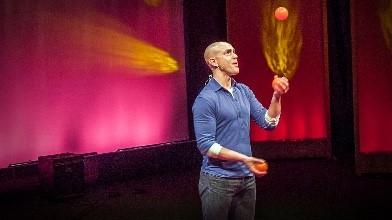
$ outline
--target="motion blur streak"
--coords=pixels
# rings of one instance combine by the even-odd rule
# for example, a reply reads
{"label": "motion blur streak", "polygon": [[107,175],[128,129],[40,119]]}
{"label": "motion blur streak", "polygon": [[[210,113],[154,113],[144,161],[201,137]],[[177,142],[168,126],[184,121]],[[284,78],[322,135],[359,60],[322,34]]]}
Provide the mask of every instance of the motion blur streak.
{"label": "motion blur streak", "polygon": [[[261,41],[265,58],[269,67],[272,71],[280,76],[285,76],[290,79],[293,77],[300,61],[300,56],[302,45],[302,34],[299,23],[299,7],[287,1],[264,1],[262,9],[262,24]],[[289,10],[289,16],[286,20],[282,21],[277,20],[273,15],[276,8],[283,5]]]}
{"label": "motion blur streak", "polygon": [[[62,39],[62,43],[69,50],[76,49],[80,51],[80,55],[82,59],[97,60],[102,64],[106,64],[112,66],[119,66],[132,69],[139,70],[133,73],[145,75],[156,75],[169,74],[178,71],[179,67],[178,62],[167,52],[152,45],[152,44],[132,36],[131,30],[115,20],[100,14],[90,12],[86,16],[90,18],[87,21],[80,17],[73,15],[52,15],[41,11],[39,21],[42,28],[48,31],[48,35],[53,36],[53,40]],[[49,17],[54,19],[45,19]]]}
{"label": "motion blur streak", "polygon": [[382,30],[383,30],[383,34],[386,42],[386,44],[389,49],[392,53],[392,0],[384,0],[379,2],[381,2],[381,4],[378,12]]}

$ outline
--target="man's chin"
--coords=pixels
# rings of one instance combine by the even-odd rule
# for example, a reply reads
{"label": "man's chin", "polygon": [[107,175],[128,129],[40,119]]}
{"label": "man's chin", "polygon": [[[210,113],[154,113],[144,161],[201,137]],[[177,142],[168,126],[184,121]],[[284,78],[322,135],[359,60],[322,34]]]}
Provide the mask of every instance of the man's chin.
{"label": "man's chin", "polygon": [[233,69],[232,74],[232,75],[236,75],[239,74],[239,68],[237,67]]}

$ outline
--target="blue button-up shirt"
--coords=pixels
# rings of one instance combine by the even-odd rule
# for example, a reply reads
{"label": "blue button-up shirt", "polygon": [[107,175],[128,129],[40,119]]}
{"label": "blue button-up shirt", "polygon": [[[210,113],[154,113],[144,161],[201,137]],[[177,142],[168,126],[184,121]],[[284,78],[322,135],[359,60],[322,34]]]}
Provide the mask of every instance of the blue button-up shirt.
{"label": "blue button-up shirt", "polygon": [[217,143],[224,147],[248,156],[252,156],[250,141],[250,118],[254,119],[259,126],[268,130],[273,129],[276,125],[269,124],[265,119],[265,115],[267,110],[256,98],[253,92],[245,85],[237,82],[232,79],[232,94],[221,86],[214,78],[211,78],[207,84],[196,98],[192,108],[193,114],[195,135],[198,147],[203,156],[202,171],[214,175],[224,177],[240,177],[253,175],[246,165],[242,162],[234,161],[227,161],[208,157],[207,153],[210,147],[215,143]]}

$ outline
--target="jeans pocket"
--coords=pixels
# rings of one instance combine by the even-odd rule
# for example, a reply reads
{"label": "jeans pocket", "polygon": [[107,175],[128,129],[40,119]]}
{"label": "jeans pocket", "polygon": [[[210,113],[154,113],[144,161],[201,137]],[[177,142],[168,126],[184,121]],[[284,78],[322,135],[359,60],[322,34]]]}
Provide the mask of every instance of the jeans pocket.
{"label": "jeans pocket", "polygon": [[210,192],[219,194],[223,196],[225,196],[232,197],[235,193],[237,189],[239,182],[238,184],[238,180],[228,179],[217,177],[213,177],[209,178],[209,185],[208,189]]}

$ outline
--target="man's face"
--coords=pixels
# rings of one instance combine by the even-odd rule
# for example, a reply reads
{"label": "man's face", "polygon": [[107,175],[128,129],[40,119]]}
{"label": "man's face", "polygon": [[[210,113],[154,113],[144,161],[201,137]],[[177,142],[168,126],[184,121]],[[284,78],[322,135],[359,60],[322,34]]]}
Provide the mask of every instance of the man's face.
{"label": "man's face", "polygon": [[220,70],[230,76],[235,75],[237,75],[239,72],[238,60],[238,56],[236,55],[235,50],[230,44],[226,43],[221,43],[223,44],[218,45],[216,49],[215,59],[217,64],[218,64]]}

